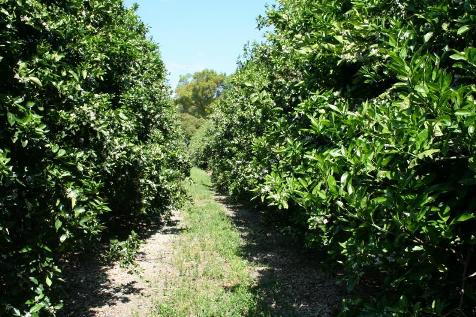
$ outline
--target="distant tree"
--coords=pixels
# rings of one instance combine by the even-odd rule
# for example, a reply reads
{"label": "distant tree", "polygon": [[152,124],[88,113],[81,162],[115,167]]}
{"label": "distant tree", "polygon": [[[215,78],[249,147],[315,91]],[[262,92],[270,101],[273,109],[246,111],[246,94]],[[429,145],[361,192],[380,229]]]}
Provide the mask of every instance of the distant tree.
{"label": "distant tree", "polygon": [[189,114],[196,117],[205,117],[212,112],[211,105],[215,99],[219,97],[222,91],[225,78],[225,74],[217,72],[213,70],[206,69],[195,73],[181,76],[175,92],[176,96],[175,100],[176,104],[181,112]]}
{"label": "distant tree", "polygon": [[188,139],[190,139],[203,124],[207,116],[212,112],[213,102],[221,95],[226,75],[212,70],[206,69],[192,74],[188,74],[181,76],[175,92],[175,103],[181,113],[181,120],[183,128]]}
{"label": "distant tree", "polygon": [[181,124],[184,132],[188,140],[192,139],[191,138],[200,128],[207,120],[207,119],[200,117],[196,117],[188,113],[181,113],[180,116]]}

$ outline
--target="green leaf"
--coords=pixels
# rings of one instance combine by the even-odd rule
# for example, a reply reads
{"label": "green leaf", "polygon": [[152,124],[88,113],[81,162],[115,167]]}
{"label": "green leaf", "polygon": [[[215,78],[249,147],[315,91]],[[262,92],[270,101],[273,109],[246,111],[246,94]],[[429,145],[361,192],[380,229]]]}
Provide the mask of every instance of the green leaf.
{"label": "green leaf", "polygon": [[76,204],[77,200],[77,198],[75,194],[73,194],[70,196],[69,197],[71,200],[71,205],[72,207],[70,208],[75,209]]}
{"label": "green leaf", "polygon": [[342,175],[340,180],[341,186],[345,186],[346,183],[349,176],[349,173],[347,172],[343,174]]}
{"label": "green leaf", "polygon": [[343,43],[344,41],[344,40],[343,36],[339,35],[337,35],[333,37],[340,43]]}
{"label": "green leaf", "polygon": [[418,134],[415,141],[416,143],[417,149],[421,148],[424,142],[428,140],[429,136],[429,130],[427,129],[425,129],[418,133]]}
{"label": "green leaf", "polygon": [[352,185],[352,182],[349,182],[347,186],[347,191],[349,195],[352,195],[354,193],[354,189]]}
{"label": "green leaf", "polygon": [[467,25],[465,25],[461,27],[457,30],[457,34],[460,35],[465,33],[471,28]]}
{"label": "green leaf", "polygon": [[329,175],[327,179],[327,183],[329,187],[329,190],[332,192],[336,192],[337,184],[335,179],[333,175]]}
{"label": "green leaf", "polygon": [[58,219],[56,219],[55,224],[55,228],[58,232],[59,229],[62,225],[62,221]]}
{"label": "green leaf", "polygon": [[48,286],[51,287],[52,283],[51,279],[48,277],[46,277],[45,281]]}
{"label": "green leaf", "polygon": [[[86,211],[84,207],[74,207],[74,214],[75,218],[77,218],[83,213]],[[73,201],[72,199],[72,203],[73,205]],[[75,200],[74,203],[76,202]]]}
{"label": "green leaf", "polygon": [[124,120],[128,120],[128,118],[123,112],[119,112],[119,117]]}
{"label": "green leaf", "polygon": [[476,215],[468,213],[464,213],[457,217],[454,221],[457,222],[464,222],[472,219],[476,217],[474,216]]}
{"label": "green leaf", "polygon": [[309,116],[309,120],[310,119],[313,130],[316,130],[314,131],[318,132],[322,129],[320,129],[320,125],[319,122],[314,118],[315,117]]}
{"label": "green leaf", "polygon": [[15,124],[15,123],[17,119],[15,115],[9,112],[7,112],[7,120],[11,127],[12,126]]}
{"label": "green leaf", "polygon": [[468,110],[457,110],[455,113],[456,116],[475,116],[476,114],[476,112]]}
{"label": "green leaf", "polygon": [[73,77],[76,81],[79,81],[79,77],[77,73],[72,70],[69,70],[69,72]]}
{"label": "green leaf", "polygon": [[36,77],[31,76],[27,78],[29,79],[28,80],[34,83],[39,86],[42,86],[42,84],[40,80]]}
{"label": "green leaf", "polygon": [[27,247],[24,247],[18,252],[23,253],[27,253],[32,251],[32,248],[29,246],[25,246]]}
{"label": "green leaf", "polygon": [[280,203],[280,208],[286,209],[290,208],[289,207],[287,200],[282,200]]}
{"label": "green leaf", "polygon": [[377,197],[373,199],[372,200],[372,201],[378,204],[381,204],[386,202],[387,200],[388,199],[384,196],[379,196],[381,197]]}
{"label": "green leaf", "polygon": [[29,280],[35,284],[36,285],[40,284],[39,283],[37,279],[35,277],[31,276],[30,278],[29,276]]}
{"label": "green leaf", "polygon": [[428,87],[423,83],[419,84],[415,86],[415,91],[416,91],[423,96],[427,96],[429,92]]}
{"label": "green leaf", "polygon": [[40,311],[44,306],[42,303],[39,303],[35,305],[30,309],[29,313],[31,314],[34,314]]}
{"label": "green leaf", "polygon": [[426,157],[432,157],[433,155],[434,154],[440,152],[440,149],[430,149],[422,152],[417,155],[418,159],[422,159]]}
{"label": "green leaf", "polygon": [[468,133],[469,135],[473,135],[475,131],[475,126],[471,125],[468,127]]}
{"label": "green leaf", "polygon": [[467,60],[466,56],[462,53],[458,52],[459,53],[456,53],[450,56],[451,59],[456,60]]}
{"label": "green leaf", "polygon": [[425,43],[429,41],[433,36],[433,32],[429,32],[425,34],[424,37],[424,41]]}

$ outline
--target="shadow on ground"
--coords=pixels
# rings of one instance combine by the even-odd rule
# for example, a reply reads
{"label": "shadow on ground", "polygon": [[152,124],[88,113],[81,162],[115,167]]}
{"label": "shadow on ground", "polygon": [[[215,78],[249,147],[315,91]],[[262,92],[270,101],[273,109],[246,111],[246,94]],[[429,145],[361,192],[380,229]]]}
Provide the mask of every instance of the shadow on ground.
{"label": "shadow on ground", "polygon": [[[139,285],[136,281],[127,279],[121,280],[112,280],[108,272],[114,268],[114,263],[108,262],[99,254],[104,254],[107,245],[94,248],[99,250],[91,254],[87,254],[65,260],[62,267],[64,283],[57,289],[58,297],[63,299],[63,307],[57,315],[59,317],[93,317],[98,316],[105,317],[110,315],[98,314],[98,309],[104,310],[104,307],[111,307],[121,303],[128,303],[130,300],[128,295],[135,294],[143,295],[144,290],[143,286]],[[141,239],[145,241],[157,232],[167,235],[176,235],[180,233],[182,229],[177,228],[177,220],[170,220],[165,224],[160,222],[144,225],[134,226],[136,231]],[[136,258],[140,259],[146,255],[139,251]]]}
{"label": "shadow on ground", "polygon": [[344,293],[342,287],[338,286],[335,278],[319,269],[321,266],[316,255],[312,255],[294,245],[284,236],[275,230],[264,225],[262,221],[262,214],[238,204],[232,203],[221,197],[216,198],[228,208],[229,216],[240,232],[245,242],[243,249],[244,256],[256,267],[255,276],[257,282],[256,291],[259,302],[258,312],[253,312],[252,315],[279,316],[335,316],[341,299]]}

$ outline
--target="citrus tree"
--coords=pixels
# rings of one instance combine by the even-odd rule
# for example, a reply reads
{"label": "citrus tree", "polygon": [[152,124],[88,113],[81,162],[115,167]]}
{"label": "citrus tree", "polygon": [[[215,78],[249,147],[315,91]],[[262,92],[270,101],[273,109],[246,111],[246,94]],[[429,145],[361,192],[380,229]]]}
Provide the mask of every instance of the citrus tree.
{"label": "citrus tree", "polygon": [[163,215],[180,201],[180,182],[187,168],[182,149],[183,142],[176,123],[176,114],[165,81],[165,70],[156,45],[146,38],[147,28],[140,22],[133,9],[126,9],[120,0],[61,0],[1,0],[0,8],[0,132],[0,315],[36,316],[55,313],[59,300],[51,297],[52,289],[60,277],[59,259],[71,253],[90,248],[104,230],[126,220]]}
{"label": "citrus tree", "polygon": [[476,7],[472,1],[456,0],[421,1],[351,0],[345,1],[281,0],[260,19],[260,25],[269,27],[266,43],[253,47],[225,91],[207,130],[203,147],[217,187],[237,197],[261,198],[269,213],[307,246],[327,252],[330,264],[343,272],[350,293],[342,305],[342,314],[370,316],[470,315],[474,313],[476,276],[475,243],[476,205],[473,198],[476,191],[475,132],[476,51],[475,47]]}

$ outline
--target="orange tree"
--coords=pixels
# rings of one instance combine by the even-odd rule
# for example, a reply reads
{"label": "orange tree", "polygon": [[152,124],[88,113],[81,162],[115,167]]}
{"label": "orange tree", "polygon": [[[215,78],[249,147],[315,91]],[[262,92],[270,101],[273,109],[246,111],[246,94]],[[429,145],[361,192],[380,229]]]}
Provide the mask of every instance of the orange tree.
{"label": "orange tree", "polygon": [[203,149],[217,187],[237,197],[259,197],[271,208],[269,212],[306,245],[327,252],[329,263],[344,270],[349,293],[342,307],[342,314],[371,316],[472,315],[476,304],[476,268],[475,243],[476,205],[473,197],[476,192],[475,133],[476,50],[475,45],[476,7],[473,1],[455,0],[422,1],[352,0],[345,1],[281,0],[261,20],[261,24],[270,27],[267,43],[253,47],[225,91],[204,135]]}
{"label": "orange tree", "polygon": [[161,215],[180,202],[180,182],[187,168],[182,149],[183,145],[174,110],[164,78],[165,70],[156,46],[146,38],[147,29],[138,19],[133,9],[125,9],[121,0],[60,0],[6,0],[0,2],[0,129],[0,315],[37,316],[56,312],[58,301],[52,301],[50,294],[60,275],[58,259],[68,253],[88,248],[104,229],[116,225],[121,221]]}

